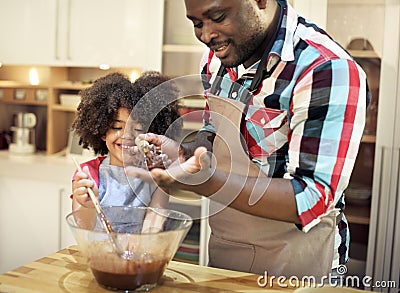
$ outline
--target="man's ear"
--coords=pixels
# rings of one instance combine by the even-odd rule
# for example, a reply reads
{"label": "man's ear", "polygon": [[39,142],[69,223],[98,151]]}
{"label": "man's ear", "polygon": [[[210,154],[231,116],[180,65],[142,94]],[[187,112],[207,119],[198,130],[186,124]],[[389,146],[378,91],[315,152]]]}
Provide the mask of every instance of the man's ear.
{"label": "man's ear", "polygon": [[256,0],[257,4],[260,9],[265,9],[267,5],[267,2],[272,0]]}

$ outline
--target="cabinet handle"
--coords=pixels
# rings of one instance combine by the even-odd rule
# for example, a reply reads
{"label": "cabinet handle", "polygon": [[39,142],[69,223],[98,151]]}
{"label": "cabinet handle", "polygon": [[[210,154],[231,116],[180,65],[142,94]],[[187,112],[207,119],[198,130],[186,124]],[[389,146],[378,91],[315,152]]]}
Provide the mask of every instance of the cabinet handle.
{"label": "cabinet handle", "polygon": [[65,189],[64,188],[60,188],[62,189],[59,189],[59,195],[58,208],[59,212],[58,223],[58,248],[59,250],[63,248],[61,246],[62,242],[62,224],[63,206],[62,201],[63,203],[63,198],[65,193]]}
{"label": "cabinet handle", "polygon": [[199,258],[199,265],[206,266],[208,265],[209,260],[208,249],[208,245],[210,234],[210,230],[208,222],[209,214],[209,199],[205,197],[202,197],[201,202],[201,207],[200,228],[200,240],[199,247],[200,245]]}
{"label": "cabinet handle", "polygon": [[[399,226],[400,228],[400,214],[399,210],[400,206],[400,202],[398,199],[397,201],[397,207],[394,209],[398,212],[396,212],[395,222],[394,237],[393,245],[392,260],[399,260],[400,258],[400,247],[399,249],[400,241],[400,232],[398,228]],[[396,266],[397,261],[392,261],[391,270],[391,277],[394,278],[397,276],[400,276],[400,268],[397,263],[397,265]],[[397,186],[396,190],[397,190],[396,198],[399,198],[400,194],[400,168],[398,167],[397,168],[397,182],[396,186]],[[400,166],[400,148],[396,148],[396,149],[398,156],[398,162],[397,166],[398,166]]]}
{"label": "cabinet handle", "polygon": [[67,41],[67,59],[70,60],[71,60],[70,44],[71,28],[71,0],[68,0],[67,15],[67,37],[66,35]]}
{"label": "cabinet handle", "polygon": [[397,167],[397,188],[396,188],[399,193],[400,191],[400,148],[395,148],[396,153],[398,160],[398,164],[396,165]]}
{"label": "cabinet handle", "polygon": [[58,45],[59,27],[59,1],[61,0],[57,0],[56,2],[55,25],[55,41],[54,52],[54,56],[56,60],[59,60],[59,52]]}

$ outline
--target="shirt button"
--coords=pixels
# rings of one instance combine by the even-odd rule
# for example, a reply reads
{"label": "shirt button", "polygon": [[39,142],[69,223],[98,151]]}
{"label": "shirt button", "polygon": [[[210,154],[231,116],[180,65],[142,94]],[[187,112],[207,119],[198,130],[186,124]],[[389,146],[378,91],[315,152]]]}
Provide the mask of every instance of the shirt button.
{"label": "shirt button", "polygon": [[238,92],[233,92],[232,94],[232,98],[236,98],[238,94],[236,93]]}

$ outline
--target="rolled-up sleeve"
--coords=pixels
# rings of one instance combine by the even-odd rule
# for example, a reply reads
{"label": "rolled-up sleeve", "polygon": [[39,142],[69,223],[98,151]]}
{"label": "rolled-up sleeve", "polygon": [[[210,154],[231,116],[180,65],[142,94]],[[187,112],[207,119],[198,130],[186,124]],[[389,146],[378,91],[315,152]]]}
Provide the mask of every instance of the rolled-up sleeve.
{"label": "rolled-up sleeve", "polygon": [[290,177],[294,188],[299,218],[304,232],[308,231],[314,226],[319,223],[321,218],[332,210],[348,185],[355,162],[364,128],[367,102],[367,89],[365,73],[353,60],[335,59],[323,63],[304,73],[297,81],[290,104],[289,147],[286,177]]}

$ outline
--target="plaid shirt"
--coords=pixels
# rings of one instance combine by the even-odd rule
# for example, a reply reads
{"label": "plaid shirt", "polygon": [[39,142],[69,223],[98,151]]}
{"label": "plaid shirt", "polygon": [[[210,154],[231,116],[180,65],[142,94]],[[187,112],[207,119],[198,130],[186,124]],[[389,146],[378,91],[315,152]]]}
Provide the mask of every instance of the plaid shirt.
{"label": "plaid shirt", "polygon": [[[306,232],[319,223],[321,218],[336,208],[344,210],[344,191],[348,184],[362,137],[369,94],[364,71],[341,46],[336,43],[322,30],[312,23],[298,15],[286,1],[278,1],[283,10],[280,27],[265,64],[267,72],[247,103],[248,107],[241,132],[246,140],[250,157],[260,168],[273,161],[274,167],[271,176],[285,178],[291,181],[294,189],[301,229]],[[253,80],[260,61],[245,70],[243,66],[225,69],[216,92],[220,96],[239,100]],[[346,262],[348,258],[349,234],[347,220],[343,216],[336,230],[333,267]],[[220,65],[219,59],[215,57],[212,51],[208,50],[203,57],[201,66],[206,92],[216,80]],[[213,131],[213,127],[206,108],[204,115],[205,125],[203,129]]]}

